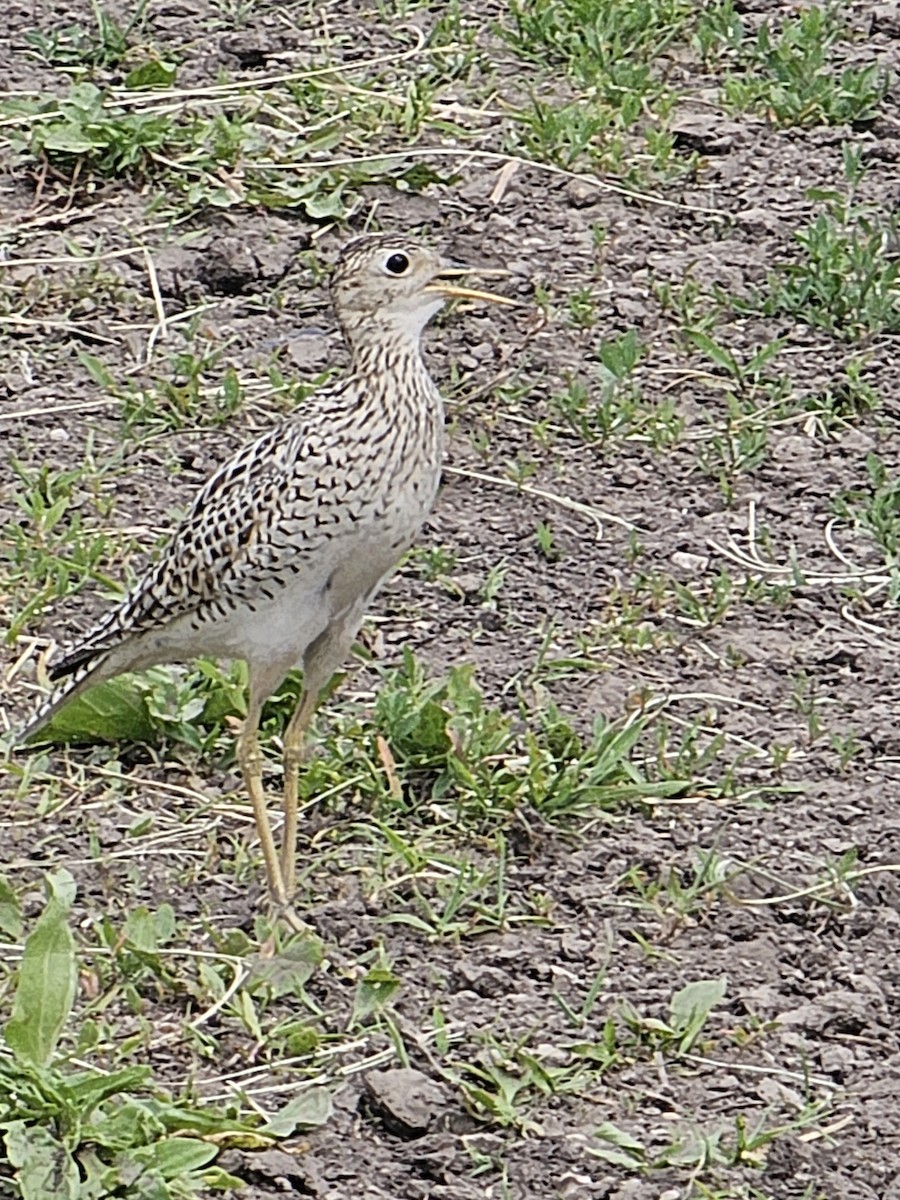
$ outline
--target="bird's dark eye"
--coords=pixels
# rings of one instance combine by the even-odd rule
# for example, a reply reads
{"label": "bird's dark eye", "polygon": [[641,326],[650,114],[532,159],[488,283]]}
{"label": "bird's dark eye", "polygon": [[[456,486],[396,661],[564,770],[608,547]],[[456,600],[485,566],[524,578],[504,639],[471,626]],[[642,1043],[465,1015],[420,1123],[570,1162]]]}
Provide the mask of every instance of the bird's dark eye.
{"label": "bird's dark eye", "polygon": [[385,268],[388,273],[395,276],[403,275],[409,268],[410,264],[408,258],[405,254],[397,252],[390,255],[385,262]]}

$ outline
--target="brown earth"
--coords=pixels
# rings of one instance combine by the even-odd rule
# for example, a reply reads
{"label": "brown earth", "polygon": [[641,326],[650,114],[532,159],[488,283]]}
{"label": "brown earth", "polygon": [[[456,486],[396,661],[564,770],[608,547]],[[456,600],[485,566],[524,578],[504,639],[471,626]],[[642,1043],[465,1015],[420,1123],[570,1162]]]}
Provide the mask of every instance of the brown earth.
{"label": "brown earth", "polygon": [[[409,646],[433,675],[470,662],[488,701],[528,719],[550,698],[579,730],[645,706],[654,715],[643,751],[692,781],[676,799],[604,813],[568,832],[523,811],[507,830],[507,885],[516,915],[504,928],[435,938],[384,918],[397,912],[369,874],[351,796],[313,809],[303,850],[308,921],[325,942],[327,962],[307,985],[328,1037],[347,1029],[358,977],[384,953],[403,986],[390,1014],[410,1062],[393,1052],[366,1071],[366,1057],[396,1046],[379,1023],[343,1050],[331,1121],[276,1151],[228,1151],[222,1162],[259,1198],[291,1192],[325,1198],[595,1197],[638,1200],[699,1196],[884,1200],[900,1196],[900,967],[897,959],[900,747],[896,716],[895,567],[851,520],[829,525],[842,494],[872,491],[866,456],[877,455],[893,479],[900,454],[896,335],[875,333],[858,345],[790,319],[729,311],[715,335],[738,357],[781,337],[786,345],[769,371],[806,399],[841,385],[849,358],[862,352],[878,408],[828,428],[802,412],[768,425],[761,462],[725,481],[702,467],[701,450],[723,433],[727,379],[681,337],[678,307],[661,303],[662,286],[745,298],[798,249],[793,236],[817,211],[807,189],[842,187],[842,146],[860,146],[868,166],[859,198],[890,213],[898,206],[896,84],[867,128],[774,129],[762,116],[723,115],[710,100],[716,83],[686,57],[668,64],[685,101],[671,121],[695,167],[642,200],[599,178],[522,165],[497,192],[502,157],[460,159],[446,178],[406,192],[380,182],[357,187],[354,211],[338,226],[256,206],[202,207],[178,225],[146,215],[154,183],[78,182],[13,164],[1,180],[10,259],[123,249],[96,281],[74,267],[7,266],[0,280],[12,320],[2,336],[3,519],[28,527],[14,501],[16,462],[58,469],[124,455],[100,489],[116,506],[106,525],[129,530],[143,554],[215,463],[276,415],[279,402],[247,392],[241,412],[224,421],[124,438],[121,403],[93,379],[79,350],[100,358],[116,380],[152,381],[163,351],[144,361],[155,314],[146,244],[167,316],[205,304],[196,343],[222,352],[218,364],[264,380],[273,360],[285,374],[305,379],[344,358],[314,262],[327,262],[351,229],[411,229],[465,260],[507,264],[517,311],[475,309],[442,319],[428,337],[428,362],[451,393],[449,472],[420,544],[447,551],[437,580],[413,557],[380,596],[366,640],[380,668],[394,666]],[[3,796],[6,874],[34,882],[49,865],[68,864],[80,886],[78,922],[87,942],[103,920],[171,899],[193,945],[215,946],[215,928],[253,928],[260,873],[242,858],[249,817],[239,801],[218,803],[235,771],[168,747],[59,750],[39,764],[40,787],[58,781],[48,815],[36,822],[33,794],[13,781]],[[149,18],[155,45],[181,47],[180,87],[286,69],[323,17],[260,6],[236,29],[220,8],[163,4]],[[645,415],[669,403],[684,427],[672,446],[658,448],[635,426],[592,446],[565,425],[553,400],[572,378],[598,387],[598,343],[634,329],[647,350],[633,377]],[[479,1115],[452,1084],[452,1063],[489,1063],[492,1047],[524,1047],[547,1069],[571,1066],[575,1044],[600,1044],[608,1017],[619,1023],[621,1057],[573,1091],[531,1095],[517,1123]],[[217,1095],[225,1073],[254,1066],[256,1089],[294,1078],[234,1020],[220,1021],[212,1059],[177,1039],[147,1048],[160,1082]],[[103,588],[92,582],[27,623],[5,650],[4,700],[10,727],[31,707],[33,664],[50,636],[66,641],[104,606]],[[665,1020],[674,991],[693,980],[723,978],[727,986],[692,1053],[669,1062],[643,1026],[629,1045],[623,1012]],[[65,91],[66,76],[29,58],[23,32],[87,19],[86,5],[8,5],[13,51],[2,71],[8,90]],[[852,4],[853,60],[898,67],[894,5]],[[344,2],[325,6],[337,53],[365,56],[391,43],[385,18]],[[163,991],[122,1023],[167,1034],[182,1027],[186,997]],[[610,1161],[596,1130],[609,1122],[644,1144],[646,1169]],[[322,716],[369,703],[379,675],[362,667]],[[742,1156],[732,1151],[739,1125],[783,1131]],[[454,850],[481,866],[496,843],[468,830]],[[144,815],[162,832],[159,842],[130,851],[127,831]],[[590,287],[594,311],[586,327],[572,322],[567,297]],[[454,1034],[447,1049],[424,1036],[438,1008]],[[574,1018],[600,972],[595,1003],[580,1025]],[[795,6],[752,2],[742,12],[780,14]],[[202,821],[174,788],[208,800]],[[495,567],[505,572],[495,596],[485,600],[484,584]],[[540,553],[538,523],[553,531],[554,553]],[[523,65],[497,50],[499,78]],[[10,615],[23,601],[10,584],[2,600]],[[413,841],[428,827],[422,813],[410,817]],[[181,838],[196,862],[167,852]],[[134,783],[122,789],[107,782],[120,769]],[[704,861],[731,880],[703,880]],[[85,520],[103,523],[85,491]],[[467,20],[487,11],[462,2]],[[682,587],[705,608],[689,610]]]}

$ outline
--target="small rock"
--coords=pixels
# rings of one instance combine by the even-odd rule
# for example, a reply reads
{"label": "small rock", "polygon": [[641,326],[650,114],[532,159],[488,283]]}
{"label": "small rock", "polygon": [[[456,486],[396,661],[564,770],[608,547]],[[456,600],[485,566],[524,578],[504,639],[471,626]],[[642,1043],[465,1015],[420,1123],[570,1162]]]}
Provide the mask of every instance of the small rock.
{"label": "small rock", "polygon": [[261,1151],[247,1152],[239,1150],[226,1151],[219,1159],[219,1166],[253,1186],[266,1189],[266,1195],[274,1188],[279,1192],[317,1197],[324,1196],[328,1186],[320,1175],[317,1162],[310,1156],[299,1157],[277,1148]]}
{"label": "small rock", "polygon": [[447,581],[447,590],[452,594],[457,595],[470,603],[477,601],[480,597],[483,580],[479,574],[472,572],[464,572],[451,576]]}
{"label": "small rock", "polygon": [[642,1180],[632,1179],[622,1183],[614,1192],[610,1193],[610,1200],[639,1200],[641,1194],[646,1195]]}
{"label": "small rock", "polygon": [[587,1175],[577,1174],[571,1170],[562,1175],[559,1181],[559,1195],[567,1199],[580,1200],[586,1194],[586,1189],[592,1186],[593,1182],[592,1178]]}
{"label": "small rock", "polygon": [[777,233],[782,225],[781,217],[767,209],[760,207],[749,207],[736,213],[735,218],[738,224],[743,228],[755,233]]}
{"label": "small rock", "polygon": [[717,115],[709,116],[694,114],[677,118],[670,126],[670,131],[673,136],[676,148],[694,151],[707,155],[726,154],[742,139],[743,129],[738,123],[729,121]]}
{"label": "small rock", "polygon": [[536,1046],[536,1055],[542,1065],[562,1067],[568,1065],[571,1061],[571,1056],[568,1050],[552,1043],[541,1043]]}
{"label": "small rock", "polygon": [[893,39],[900,38],[900,13],[898,13],[896,3],[875,4],[870,13],[870,35],[879,33]]}
{"label": "small rock", "polygon": [[411,1068],[397,1068],[384,1071],[374,1070],[367,1073],[363,1081],[370,1106],[390,1131],[401,1137],[414,1138],[424,1135],[435,1120],[439,1111],[445,1106],[446,1098],[442,1086],[421,1072]]}
{"label": "small rock", "polygon": [[780,439],[773,444],[771,451],[772,460],[791,463],[800,460],[807,459],[817,451],[816,443],[809,438],[801,436],[790,435]]}
{"label": "small rock", "polygon": [[781,1080],[777,1078],[761,1078],[756,1086],[757,1093],[766,1103],[775,1107],[795,1109],[799,1112],[803,1107],[803,1099],[797,1090],[788,1086]]}
{"label": "small rock", "polygon": [[243,241],[235,238],[223,238],[207,251],[205,258],[198,264],[197,271],[198,279],[212,292],[225,295],[239,295],[248,291],[260,276],[259,266],[253,254]]}
{"label": "small rock", "polygon": [[464,986],[480,996],[489,998],[507,994],[510,989],[510,977],[498,968],[466,962],[461,962],[457,968],[457,972]]}
{"label": "small rock", "polygon": [[307,371],[322,367],[328,363],[330,357],[333,353],[333,346],[331,340],[324,336],[302,334],[295,338],[291,338],[287,343],[287,353],[291,363],[295,366]]}
{"label": "small rock", "polygon": [[838,1082],[842,1082],[853,1074],[856,1066],[854,1053],[849,1047],[837,1044],[824,1046],[819,1057],[820,1069]]}
{"label": "small rock", "polygon": [[247,33],[238,33],[223,37],[220,42],[220,49],[222,53],[236,59],[240,67],[246,69],[264,66],[271,51],[256,35]]}
{"label": "small rock", "polygon": [[684,551],[675,551],[671,556],[671,562],[676,566],[692,574],[697,574],[704,573],[707,569],[710,561],[708,556],[700,555]]}
{"label": "small rock", "polygon": [[577,209],[587,208],[597,204],[603,197],[604,193],[599,187],[587,181],[573,180],[566,187],[564,193],[570,206]]}

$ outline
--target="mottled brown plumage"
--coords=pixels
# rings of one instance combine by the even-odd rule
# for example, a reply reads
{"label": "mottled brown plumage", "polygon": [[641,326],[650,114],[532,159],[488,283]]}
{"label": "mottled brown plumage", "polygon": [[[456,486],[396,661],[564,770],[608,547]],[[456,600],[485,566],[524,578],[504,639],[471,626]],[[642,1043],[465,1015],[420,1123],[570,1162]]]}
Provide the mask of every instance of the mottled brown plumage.
{"label": "mottled brown plumage", "polygon": [[[465,271],[405,237],[377,235],[355,239],[341,253],[330,281],[335,311],[351,351],[351,369],[344,379],[309,396],[295,414],[248,445],[220,467],[198,493],[160,559],[118,606],[110,611],[51,670],[51,680],[65,680],[21,733],[22,740],[35,740],[57,710],[83,690],[113,676],[163,662],[182,662],[202,654],[244,659],[249,665],[248,715],[237,751],[254,810],[271,893],[278,905],[286,906],[294,886],[298,770],[303,736],[321,690],[347,655],[369,601],[413,540],[437,493],[442,455],[443,413],[441,398],[420,357],[420,335],[428,321],[451,296],[510,302],[454,283]],[[304,672],[304,695],[284,734],[284,836],[279,858],[266,814],[257,731],[262,705],[291,667],[300,664]]]}

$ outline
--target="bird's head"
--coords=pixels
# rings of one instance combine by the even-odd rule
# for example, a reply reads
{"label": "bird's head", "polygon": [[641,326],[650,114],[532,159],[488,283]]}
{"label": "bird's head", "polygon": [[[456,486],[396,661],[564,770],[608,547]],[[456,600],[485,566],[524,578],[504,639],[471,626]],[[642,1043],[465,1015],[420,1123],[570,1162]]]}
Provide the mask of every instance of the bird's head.
{"label": "bird's head", "polygon": [[427,322],[449,299],[457,297],[509,305],[515,303],[506,297],[464,286],[459,281],[468,274],[505,275],[503,270],[462,266],[406,237],[386,234],[359,236],[347,244],[338,256],[331,278],[331,291],[338,319],[351,345],[372,337],[397,338],[417,342]]}

